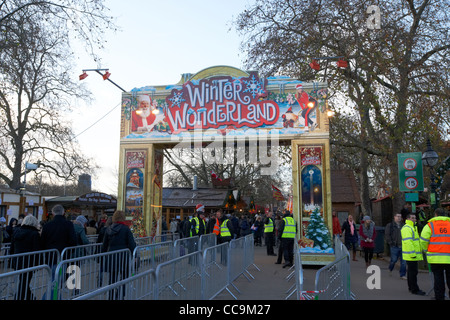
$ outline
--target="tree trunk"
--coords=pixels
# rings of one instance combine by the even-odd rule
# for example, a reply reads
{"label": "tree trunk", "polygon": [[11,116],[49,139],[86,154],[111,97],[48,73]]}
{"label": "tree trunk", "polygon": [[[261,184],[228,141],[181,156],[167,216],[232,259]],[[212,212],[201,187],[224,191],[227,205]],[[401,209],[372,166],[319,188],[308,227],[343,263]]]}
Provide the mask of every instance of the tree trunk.
{"label": "tree trunk", "polygon": [[361,206],[363,214],[371,216],[372,214],[370,197],[369,184],[368,173],[367,175],[368,169],[368,155],[366,151],[361,149],[360,153],[361,165],[360,163],[361,169],[359,172],[360,192],[362,206]]}

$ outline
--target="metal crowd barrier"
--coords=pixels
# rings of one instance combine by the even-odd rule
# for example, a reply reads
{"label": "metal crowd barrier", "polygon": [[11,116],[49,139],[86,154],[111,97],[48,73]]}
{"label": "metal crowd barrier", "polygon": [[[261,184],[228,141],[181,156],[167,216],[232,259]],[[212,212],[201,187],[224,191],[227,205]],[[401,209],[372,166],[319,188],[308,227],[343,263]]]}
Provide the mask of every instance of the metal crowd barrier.
{"label": "metal crowd barrier", "polygon": [[61,253],[61,260],[66,260],[72,258],[80,257],[85,256],[97,254],[101,253],[102,249],[102,243],[90,243],[92,244],[74,246],[72,247],[65,247]]}
{"label": "metal crowd barrier", "polygon": [[202,298],[204,300],[210,300],[215,298],[218,294],[224,290],[227,290],[234,299],[237,299],[235,295],[228,289],[229,282],[228,281],[228,274],[229,266],[227,256],[228,258],[229,243],[223,243],[212,247],[206,248],[203,253],[203,259]]}
{"label": "metal crowd barrier", "polygon": [[295,281],[293,286],[290,287],[286,293],[287,293],[286,301],[296,292],[297,300],[305,300],[305,293],[303,290],[303,271],[301,258],[300,249],[298,245],[298,240],[296,237],[294,245],[294,271],[288,275],[287,280],[289,281],[294,277]]}
{"label": "metal crowd barrier", "polygon": [[72,299],[86,293],[94,291],[103,286],[114,283],[120,280],[128,278],[131,274],[131,264],[133,263],[130,250],[126,249],[103,253],[65,260],[61,261],[56,268],[55,275],[55,279],[53,283],[53,300],[67,300]]}
{"label": "metal crowd barrier", "polygon": [[147,236],[149,237],[144,237],[136,238],[134,239],[137,246],[146,245],[153,243],[153,237],[151,236]]}
{"label": "metal crowd barrier", "polygon": [[0,249],[0,256],[9,255],[10,251],[10,245],[12,244],[8,243],[2,243]]}
{"label": "metal crowd barrier", "polygon": [[94,234],[96,235],[88,235],[86,236],[90,244],[98,243],[97,242],[98,234]]}
{"label": "metal crowd barrier", "polygon": [[196,237],[193,237],[178,239],[174,242],[174,251],[173,256],[174,258],[181,257],[185,255],[199,251],[199,240],[200,240],[198,236],[194,236]]}
{"label": "metal crowd barrier", "polygon": [[245,273],[245,259],[244,261],[245,253],[245,238],[239,238],[230,241],[229,246],[228,257],[229,261],[228,283],[240,293],[240,292],[233,282],[243,274],[248,280],[250,280]]}
{"label": "metal crowd barrier", "polygon": [[286,299],[287,301],[295,292],[298,300],[351,300],[355,298],[351,291],[350,272],[350,255],[347,249],[338,237],[334,239],[335,260],[317,271],[315,279],[315,290],[305,291],[303,287],[303,271],[300,251],[296,241],[295,243],[294,262],[295,271],[288,276],[290,280],[294,274],[295,276],[295,285],[289,289],[287,293],[289,293]]}
{"label": "metal crowd barrier", "polygon": [[180,239],[180,235],[177,233],[173,233],[170,232],[155,236],[154,235],[152,243],[157,243],[169,241],[175,241],[178,239]]}
{"label": "metal crowd barrier", "polygon": [[[225,243],[206,248],[202,251],[191,252],[164,262],[158,261],[155,270],[151,262],[145,265],[141,259],[139,268],[133,270],[134,275],[117,282],[84,294],[74,296],[74,299],[126,299],[139,300],[143,299],[168,300],[197,300],[214,299],[221,291],[226,290],[237,300],[236,296],[227,288],[232,284],[229,279],[235,280],[241,275],[245,275],[247,267],[254,265],[253,244],[253,236],[233,240],[229,243]],[[134,260],[138,257],[150,258],[157,256],[155,249],[170,253],[170,242],[166,243],[137,247],[133,254]],[[178,242],[177,251],[189,245],[188,240]],[[238,260],[238,267],[231,266]],[[229,272],[233,269],[233,273]]]}
{"label": "metal crowd barrier", "polygon": [[[246,274],[253,278],[247,269],[254,264],[254,243],[252,235],[216,245],[216,238],[211,235],[204,235],[200,237],[178,239],[174,242],[170,241],[137,246],[132,255],[128,249],[104,253],[100,253],[101,243],[67,248],[60,255],[56,249],[0,257],[0,267],[5,266],[0,272],[4,272],[3,278],[16,277],[21,274],[30,274],[28,270],[45,270],[45,281],[50,281],[51,285],[43,285],[41,291],[35,298],[59,300],[77,299],[212,299],[225,289],[236,299],[228,287],[232,285],[239,292],[232,282],[242,275],[249,279]],[[38,279],[35,271],[32,279]],[[16,294],[14,298],[23,298]],[[14,268],[24,270],[13,271]],[[7,299],[11,299],[10,293]]]}
{"label": "metal crowd barrier", "polygon": [[154,293],[155,271],[151,269],[117,282],[98,289],[89,293],[74,298],[73,300],[154,300]]}
{"label": "metal crowd barrier", "polygon": [[190,253],[159,265],[156,270],[155,295],[155,300],[200,300],[202,297],[202,256],[200,251]]}
{"label": "metal crowd barrier", "polygon": [[136,262],[133,264],[132,273],[134,275],[143,272],[150,269],[155,269],[161,263],[169,261],[173,259],[174,245],[172,241],[165,241],[167,242],[156,243],[145,245],[138,246],[134,249],[133,256],[133,260]]}
{"label": "metal crowd barrier", "polygon": [[51,268],[47,265],[40,265],[38,266],[30,267],[6,273],[0,274],[0,300],[40,300],[46,296],[50,296],[51,285],[52,281],[51,274]]}
{"label": "metal crowd barrier", "polygon": [[209,233],[211,234],[205,234],[200,236],[199,243],[199,250],[202,251],[206,249],[214,246],[217,245],[217,236],[213,233]]}
{"label": "metal crowd barrier", "polygon": [[315,289],[317,293],[316,299],[331,300],[351,300],[352,298],[350,280],[350,255],[347,249],[338,238],[335,238],[335,251],[336,257],[335,261],[323,267],[317,271],[315,281]]}
{"label": "metal crowd barrier", "polygon": [[248,273],[254,280],[254,278],[247,269],[252,266],[258,270],[259,272],[260,270],[258,267],[254,262],[254,238],[253,234],[248,234],[250,235],[245,236],[245,248],[244,265],[244,269],[246,273]]}
{"label": "metal crowd barrier", "polygon": [[11,272],[15,270],[19,270],[40,265],[48,265],[50,266],[58,264],[60,260],[60,255],[58,249],[50,249],[48,250],[43,250],[3,256],[0,256],[0,274]]}

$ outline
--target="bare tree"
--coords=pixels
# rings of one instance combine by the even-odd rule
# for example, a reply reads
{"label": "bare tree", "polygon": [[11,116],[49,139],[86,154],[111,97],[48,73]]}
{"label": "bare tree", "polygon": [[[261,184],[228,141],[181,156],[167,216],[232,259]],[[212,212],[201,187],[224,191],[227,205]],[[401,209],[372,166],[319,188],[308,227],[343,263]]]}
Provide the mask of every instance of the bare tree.
{"label": "bare tree", "polygon": [[49,178],[62,178],[66,180],[76,179],[80,173],[92,173],[96,165],[81,153],[77,144],[69,122],[66,117],[75,103],[80,99],[88,101],[90,93],[73,80],[71,69],[71,59],[74,55],[71,49],[71,41],[77,38],[84,42],[89,53],[97,60],[96,52],[101,46],[101,36],[106,28],[114,27],[110,17],[104,14],[106,9],[100,0],[88,1],[35,1],[5,0],[0,2],[0,117],[2,121],[0,125],[0,178],[12,188],[18,188],[24,171],[24,165],[26,161],[40,164],[39,171]]}
{"label": "bare tree", "polygon": [[[371,157],[380,157],[388,169],[391,187],[394,193],[394,210],[399,211],[404,201],[398,185],[397,168],[397,153],[424,150],[426,137],[430,137],[437,150],[442,150],[442,142],[449,124],[448,105],[450,95],[449,80],[450,41],[449,28],[450,0],[433,1],[381,0],[376,2],[381,20],[379,27],[368,28],[371,16],[367,12],[373,1],[331,0],[313,0],[309,1],[291,0],[260,0],[241,14],[234,23],[244,38],[242,47],[247,53],[247,66],[263,70],[266,76],[280,73],[305,80],[328,80],[331,91],[330,103],[338,112],[352,115],[354,119],[354,130],[349,131],[341,130],[332,141],[339,148],[350,148],[358,155],[363,193],[367,204],[368,171]],[[311,59],[321,57],[342,57],[349,62],[349,68],[338,68],[332,60],[321,60],[321,71],[315,73],[308,67]],[[332,123],[333,130],[337,130],[341,124],[337,118]]]}
{"label": "bare tree", "polygon": [[[181,186],[192,187],[193,177],[197,175],[198,181],[198,186],[204,186],[213,187],[212,183],[211,174],[213,171],[220,179],[231,179],[232,181],[230,188],[237,187],[243,195],[253,195],[256,202],[260,204],[272,203],[272,193],[271,184],[275,184],[288,190],[288,186],[282,179],[283,172],[279,170],[275,175],[261,175],[261,163],[242,163],[238,161],[237,148],[230,152],[231,148],[227,148],[228,152],[225,152],[221,155],[216,155],[221,158],[219,162],[215,162],[207,159],[211,152],[211,149],[195,148],[175,148],[173,149],[166,149],[164,152],[166,163],[164,171],[165,184],[172,186]],[[246,148],[246,159],[250,150]]]}

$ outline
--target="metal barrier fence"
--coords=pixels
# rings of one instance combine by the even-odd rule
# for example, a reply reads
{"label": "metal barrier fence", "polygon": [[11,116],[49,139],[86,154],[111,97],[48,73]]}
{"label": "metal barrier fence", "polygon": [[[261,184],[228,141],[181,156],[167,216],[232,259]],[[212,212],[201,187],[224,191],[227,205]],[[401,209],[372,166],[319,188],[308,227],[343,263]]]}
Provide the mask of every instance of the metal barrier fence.
{"label": "metal barrier fence", "polygon": [[296,293],[297,300],[304,300],[306,292],[303,289],[303,270],[300,251],[297,238],[296,237],[294,245],[294,271],[287,276],[286,279],[288,281],[294,277],[295,281],[293,286],[290,287],[286,293],[287,294],[286,301],[295,293]]}
{"label": "metal barrier fence", "polygon": [[61,261],[56,268],[53,286],[53,300],[67,300],[72,299],[86,293],[94,291],[103,286],[117,282],[130,276],[132,259],[130,250],[125,249],[65,260]]}
{"label": "metal barrier fence", "polygon": [[209,234],[205,234],[200,236],[199,243],[199,250],[202,251],[210,247],[217,245],[217,236],[213,233]]}
{"label": "metal barrier fence", "polygon": [[173,257],[175,258],[183,256],[187,254],[193,253],[199,251],[199,240],[200,240],[198,236],[194,236],[196,237],[193,237],[178,239],[174,242],[174,250]]}
{"label": "metal barrier fence", "polygon": [[133,256],[133,260],[136,262],[133,264],[132,273],[134,275],[143,272],[150,269],[155,269],[160,264],[172,260],[174,255],[174,243],[171,241],[165,241],[167,242],[156,243],[145,245],[138,246],[134,249]]}
{"label": "metal barrier fence", "polygon": [[50,296],[51,284],[51,268],[47,265],[41,265],[32,267],[1,274],[0,275],[0,300],[40,300],[46,296]]}
{"label": "metal barrier fence", "polygon": [[[317,271],[315,279],[315,290],[305,291],[303,287],[303,271],[300,251],[296,240],[295,243],[294,255],[295,265],[295,271],[288,276],[288,280],[291,279],[293,274],[295,275],[295,285],[288,290],[286,299],[289,299],[295,292],[298,300],[350,300],[355,298],[351,291],[350,272],[350,255],[347,249],[338,237],[334,239],[335,260]],[[294,286],[296,288],[291,291]]]}
{"label": "metal barrier fence", "polygon": [[175,241],[179,239],[180,239],[180,235],[177,233],[172,233],[168,232],[170,233],[165,233],[161,235],[154,236],[152,240],[152,243],[157,243],[169,241]]}
{"label": "metal barrier fence", "polygon": [[202,256],[200,251],[196,251],[198,252],[190,253],[159,265],[156,270],[155,300],[200,300],[202,297]]}
{"label": "metal barrier fence", "polygon": [[97,243],[98,235],[99,234],[94,234],[96,235],[88,235],[86,236],[90,244],[92,244]]}
{"label": "metal barrier fence", "polygon": [[136,238],[134,239],[137,246],[146,245],[153,243],[153,237],[151,236],[147,236],[149,237],[144,237]]}
{"label": "metal barrier fence", "polygon": [[237,278],[243,275],[248,278],[245,274],[245,259],[244,261],[245,253],[245,238],[239,238],[230,241],[229,245],[228,260],[229,258],[228,265],[229,269],[228,276],[229,277],[228,282],[232,286],[240,293],[238,289],[233,283]]}
{"label": "metal barrier fence", "polygon": [[315,289],[317,293],[316,299],[331,300],[351,300],[352,298],[350,280],[350,255],[346,247],[342,244],[341,240],[336,237],[335,240],[335,251],[336,257],[335,261],[325,266],[317,271],[315,281]]}
{"label": "metal barrier fence", "polygon": [[60,260],[60,255],[57,249],[51,249],[49,250],[36,251],[30,252],[10,255],[0,256],[0,274],[11,272],[15,270],[19,270],[40,265],[48,265],[50,266],[58,264]]}
{"label": "metal barrier fence", "polygon": [[73,258],[97,254],[101,253],[102,249],[102,243],[90,243],[92,244],[74,246],[72,247],[65,247],[61,253],[61,260],[65,260]]}
{"label": "metal barrier fence", "polygon": [[[246,270],[249,266],[254,265],[253,237],[251,236],[206,248],[202,251],[196,251],[192,253],[186,253],[185,249],[194,245],[186,239],[181,239],[171,252],[184,254],[183,255],[164,262],[156,260],[156,270],[153,269],[154,264],[150,262],[144,265],[141,258],[139,267],[133,276],[106,287],[98,289],[93,292],[74,298],[78,299],[102,299],[111,298],[114,289],[115,294],[114,299],[130,299],[183,300],[204,300],[213,299],[225,289],[237,300],[236,296],[227,288],[241,275],[245,275]],[[154,249],[162,250],[168,258],[171,241],[164,243],[138,247],[134,250],[133,257],[146,257],[150,259],[158,255]],[[137,290],[136,280],[142,274],[146,274],[151,284],[143,283],[147,291],[152,291],[152,294],[130,294]],[[198,243],[198,238],[190,241]],[[151,278],[153,271],[155,279]],[[149,288],[153,285],[153,289]]]}
{"label": "metal barrier fence", "polygon": [[237,299],[228,288],[229,283],[228,280],[228,274],[229,266],[227,256],[228,258],[229,243],[223,243],[212,247],[206,248],[203,253],[203,267],[202,290],[202,300],[211,300],[221,292],[226,289],[234,299]]}
{"label": "metal barrier fence", "polygon": [[95,244],[66,248],[61,257],[56,249],[0,257],[0,266],[7,266],[2,270],[6,278],[26,271],[12,271],[13,267],[24,269],[31,266],[44,265],[35,268],[49,269],[47,278],[51,283],[51,290],[46,289],[35,298],[59,300],[79,299],[212,299],[223,290],[227,290],[236,300],[238,298],[227,288],[231,285],[239,292],[232,282],[242,275],[249,279],[246,273],[253,277],[247,270],[254,262],[254,241],[252,235],[219,245],[213,245],[217,241],[210,235],[180,239],[174,242],[170,241],[137,246],[132,255],[128,249],[98,254],[102,244]]}
{"label": "metal barrier fence", "polygon": [[155,271],[151,269],[117,282],[98,289],[89,293],[74,298],[74,300],[154,300],[154,293]]}
{"label": "metal barrier fence", "polygon": [[2,243],[0,249],[0,256],[9,255],[10,251],[10,245],[12,244],[8,243]]}

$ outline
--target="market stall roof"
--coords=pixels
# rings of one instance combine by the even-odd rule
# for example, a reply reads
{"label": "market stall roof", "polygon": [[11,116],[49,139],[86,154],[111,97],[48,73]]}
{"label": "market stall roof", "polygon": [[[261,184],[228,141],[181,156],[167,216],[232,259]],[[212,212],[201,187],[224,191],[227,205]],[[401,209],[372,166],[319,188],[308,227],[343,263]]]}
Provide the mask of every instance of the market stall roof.
{"label": "market stall roof", "polygon": [[361,199],[353,172],[350,170],[331,170],[331,191],[332,203],[360,203]]}
{"label": "market stall roof", "polygon": [[223,207],[229,190],[225,189],[203,188],[198,188],[196,191],[191,188],[171,187],[168,188],[163,188],[163,196],[162,203],[163,207],[183,207],[187,208],[191,207],[195,208],[196,205],[200,203],[207,207]]}
{"label": "market stall roof", "polygon": [[92,192],[79,196],[71,196],[49,197],[44,200],[49,205],[57,205],[55,204],[80,206],[106,208],[115,208],[117,205],[117,200],[114,196],[103,193],[96,192]]}

